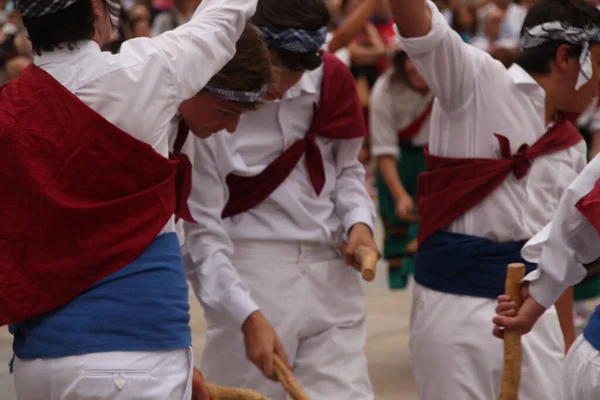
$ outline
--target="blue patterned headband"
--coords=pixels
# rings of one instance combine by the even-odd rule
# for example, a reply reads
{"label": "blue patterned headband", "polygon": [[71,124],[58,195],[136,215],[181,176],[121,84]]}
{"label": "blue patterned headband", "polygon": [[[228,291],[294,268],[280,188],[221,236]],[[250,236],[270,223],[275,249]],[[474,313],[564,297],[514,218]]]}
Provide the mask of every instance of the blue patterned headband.
{"label": "blue patterned headband", "polygon": [[521,48],[524,50],[531,49],[550,41],[565,41],[569,43],[582,46],[582,51],[579,59],[580,67],[580,71],[576,85],[576,90],[578,90],[591,79],[593,72],[590,49],[591,43],[600,43],[600,29],[596,26],[590,26],[583,28],[574,27],[565,22],[557,21],[553,21],[525,29],[523,36],[521,38]]}
{"label": "blue patterned headband", "polygon": [[268,88],[268,85],[265,85],[257,91],[240,91],[220,88],[208,85],[204,87],[207,91],[216,96],[226,100],[241,103],[254,103],[260,100],[262,100]]}
{"label": "blue patterned headband", "polygon": [[317,30],[307,30],[288,28],[281,29],[275,28],[270,28],[259,26],[255,26],[258,32],[265,41],[273,47],[277,49],[298,53],[315,53],[319,51],[325,43],[327,32],[327,26]]}

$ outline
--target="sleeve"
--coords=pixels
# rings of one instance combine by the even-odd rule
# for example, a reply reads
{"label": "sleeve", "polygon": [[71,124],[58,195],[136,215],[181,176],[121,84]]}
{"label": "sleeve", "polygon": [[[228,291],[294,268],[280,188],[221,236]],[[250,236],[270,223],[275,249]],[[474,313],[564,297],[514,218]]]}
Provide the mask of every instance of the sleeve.
{"label": "sleeve", "polygon": [[376,82],[372,91],[369,120],[371,141],[371,152],[374,157],[383,156],[392,156],[398,159],[400,155],[398,145],[397,128],[396,130],[395,118],[392,107],[394,101],[388,83],[387,74]]}
{"label": "sleeve", "polygon": [[474,91],[475,83],[485,61],[490,56],[480,50],[463,42],[458,33],[451,29],[447,22],[434,3],[426,0],[432,14],[432,26],[430,32],[423,37],[411,38],[400,37],[401,46],[406,52],[434,95],[438,98],[440,106],[447,112],[458,110],[472,98]]}
{"label": "sleeve", "polygon": [[583,280],[586,274],[586,270],[582,264],[590,263],[600,257],[600,237],[594,227],[575,207],[576,203],[591,190],[600,176],[600,158],[597,158],[583,170],[581,174],[564,193],[552,222],[528,242],[522,250],[523,257],[529,261],[538,263],[538,269],[527,276],[525,280],[530,282],[530,295],[539,303],[548,309],[555,303],[566,288]]}
{"label": "sleeve", "polygon": [[[233,245],[223,225],[221,214],[228,196],[224,173],[220,173],[216,158],[216,149],[227,151],[227,147],[218,145],[225,143],[221,133],[205,140],[194,138],[193,179],[192,190],[189,201],[190,211],[197,224],[185,223],[186,242],[184,254],[186,273],[196,295],[205,311],[225,325],[235,325],[241,327],[248,316],[259,308],[251,297],[249,288],[243,281],[232,264]],[[220,158],[225,159],[227,154],[219,154]]]}
{"label": "sleeve", "polygon": [[[189,22],[151,39],[144,39],[161,52],[165,70],[173,84],[177,104],[192,97],[201,91],[209,80],[225,66],[233,57],[235,53],[235,45],[242,33],[247,20],[252,16],[256,8],[257,0],[203,0]],[[135,45],[137,40],[133,39],[123,46],[121,52],[137,52]],[[147,62],[156,62],[152,58]]]}
{"label": "sleeve", "polygon": [[337,174],[336,186],[333,195],[336,212],[342,221],[346,234],[355,223],[365,223],[374,233],[375,209],[374,204],[367,191],[366,186],[365,169],[358,159],[358,156],[363,144],[363,138],[340,140],[337,144],[337,152],[336,156]]}

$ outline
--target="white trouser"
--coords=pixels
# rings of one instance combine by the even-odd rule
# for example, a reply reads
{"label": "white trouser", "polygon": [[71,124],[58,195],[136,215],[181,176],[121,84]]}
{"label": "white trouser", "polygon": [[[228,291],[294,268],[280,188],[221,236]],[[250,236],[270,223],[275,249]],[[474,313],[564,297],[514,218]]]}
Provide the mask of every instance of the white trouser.
{"label": "white trouser", "polygon": [[18,400],[191,400],[191,383],[193,363],[192,348],[178,350],[145,352],[141,351],[92,353],[59,358],[27,360],[15,359],[14,370],[14,382]]}
{"label": "white trouser", "polygon": [[581,334],[570,349],[563,367],[563,400],[596,400],[600,399],[600,352],[595,349]]}
{"label": "white trouser", "polygon": [[[282,242],[244,241],[235,243],[234,265],[243,279],[250,287],[252,296],[281,338],[297,376],[310,398],[333,400],[372,400],[373,396],[364,351],[366,340],[365,317],[365,299],[360,276],[354,269],[345,265],[334,248],[322,245]],[[206,315],[207,323],[206,343],[201,360],[201,369],[208,380],[217,384],[254,389],[273,400],[284,400],[286,395],[281,385],[266,379],[259,370],[245,358],[245,348],[240,328],[218,325],[210,315]]]}
{"label": "white trouser", "polygon": [[[419,399],[424,400],[493,400],[498,398],[503,366],[503,342],[492,335],[493,319],[497,302],[493,299],[456,295],[435,291],[417,284],[414,289],[410,333],[410,350]],[[561,369],[564,358],[564,341],[555,309],[551,307],[539,320],[532,331],[522,338],[523,356],[519,400],[560,400],[561,380]]]}

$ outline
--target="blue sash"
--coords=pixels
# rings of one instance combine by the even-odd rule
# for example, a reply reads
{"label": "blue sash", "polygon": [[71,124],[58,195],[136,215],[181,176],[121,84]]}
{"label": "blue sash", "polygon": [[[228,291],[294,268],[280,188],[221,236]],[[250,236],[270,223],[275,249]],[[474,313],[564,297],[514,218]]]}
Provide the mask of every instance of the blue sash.
{"label": "blue sash", "polygon": [[600,351],[600,307],[599,305],[589,319],[588,323],[583,332],[584,337],[596,350]]}
{"label": "blue sash", "polygon": [[522,258],[520,253],[525,241],[497,243],[485,238],[441,231],[437,231],[426,240],[420,247],[416,256],[415,281],[424,286],[434,290],[453,294],[489,298],[493,299],[505,292],[505,284],[507,265],[511,263],[520,262],[525,264],[528,273],[536,268],[536,264],[528,263]]}

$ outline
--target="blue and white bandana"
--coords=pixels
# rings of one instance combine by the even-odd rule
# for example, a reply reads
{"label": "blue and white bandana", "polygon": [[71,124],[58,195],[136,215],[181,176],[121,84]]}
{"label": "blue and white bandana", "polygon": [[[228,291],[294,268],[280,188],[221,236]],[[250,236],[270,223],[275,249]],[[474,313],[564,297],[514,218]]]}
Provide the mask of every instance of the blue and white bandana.
{"label": "blue and white bandana", "polygon": [[317,30],[306,30],[290,28],[281,29],[275,28],[269,28],[261,26],[255,26],[258,32],[264,40],[274,48],[297,53],[315,53],[319,51],[325,43],[327,32],[327,26]]}
{"label": "blue and white bandana", "polygon": [[592,78],[593,70],[590,49],[591,43],[600,43],[600,28],[596,26],[592,25],[581,28],[570,26],[568,23],[559,21],[548,22],[526,29],[521,39],[521,50],[532,49],[550,41],[562,41],[581,46],[582,50],[579,60],[580,66],[580,70],[576,86],[577,91]]}
{"label": "blue and white bandana", "polygon": [[[15,0],[15,5],[23,17],[30,18],[37,18],[60,11],[74,4],[77,0]],[[119,23],[121,8],[121,4],[120,0],[106,0],[105,3],[111,22],[112,27],[116,29]]]}
{"label": "blue and white bandana", "polygon": [[15,5],[23,17],[32,18],[36,18],[59,11],[68,7],[78,0],[15,0]]}
{"label": "blue and white bandana", "polygon": [[226,89],[219,88],[212,86],[208,85],[204,87],[207,91],[216,96],[224,99],[230,101],[241,103],[254,103],[260,100],[262,100],[268,88],[268,85],[264,85],[262,88],[257,91],[242,91]]}

